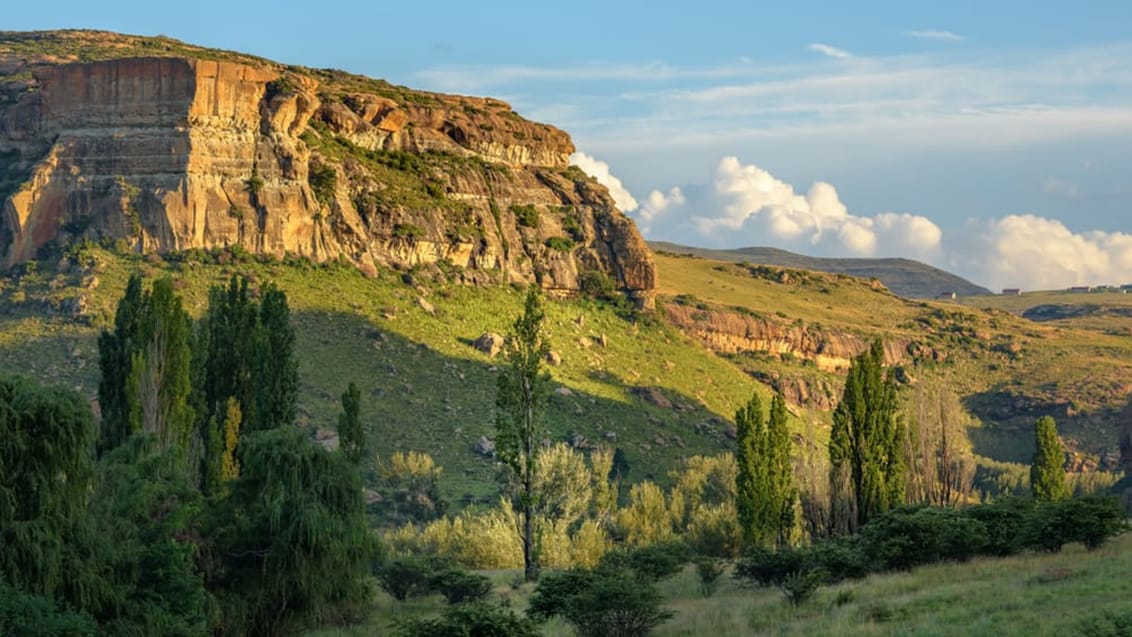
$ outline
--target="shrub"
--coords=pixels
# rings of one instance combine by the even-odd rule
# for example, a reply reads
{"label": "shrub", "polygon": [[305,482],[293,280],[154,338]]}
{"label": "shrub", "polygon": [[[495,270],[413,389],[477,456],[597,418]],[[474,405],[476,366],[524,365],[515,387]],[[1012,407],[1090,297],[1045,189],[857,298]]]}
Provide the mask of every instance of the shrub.
{"label": "shrub", "polygon": [[862,549],[858,536],[844,536],[814,544],[809,549],[809,561],[812,566],[824,572],[826,583],[832,583],[847,579],[858,579],[867,576],[871,570],[869,561]]}
{"label": "shrub", "polygon": [[408,223],[404,223],[395,225],[393,231],[393,238],[411,241],[415,241],[424,235],[424,231],[418,226]]}
{"label": "shrub", "polygon": [[809,557],[803,550],[788,547],[773,551],[759,547],[750,551],[741,559],[737,563],[735,569],[735,578],[749,580],[761,586],[781,585],[794,573],[807,569]]}
{"label": "shrub", "polygon": [[481,575],[454,568],[448,568],[432,574],[428,579],[428,585],[430,590],[437,592],[444,596],[448,604],[452,605],[483,600],[491,591],[492,586],[490,579]]}
{"label": "shrub", "polygon": [[863,527],[860,534],[863,551],[881,569],[909,569],[917,565],[947,560],[963,561],[981,552],[987,544],[986,526],[980,521],[966,517],[955,509],[903,507],[886,512],[875,518]]}
{"label": "shrub", "polygon": [[546,239],[545,245],[552,250],[563,252],[568,252],[572,250],[574,246],[574,241],[567,237],[561,237],[557,236]]}
{"label": "shrub", "polygon": [[1108,539],[1126,530],[1124,513],[1117,499],[1109,496],[1087,496],[1039,505],[1030,513],[1021,534],[1022,545],[1027,548],[1057,553],[1065,543],[1080,542],[1091,550],[1099,547]]}
{"label": "shrub", "polygon": [[672,576],[680,572],[682,568],[691,558],[691,553],[687,546],[681,542],[660,542],[629,551],[612,551],[603,556],[599,563],[599,568],[613,569],[626,568],[632,571],[638,578],[655,582]]}
{"label": "shrub", "polygon": [[430,580],[434,573],[445,568],[447,564],[443,561],[433,556],[413,556],[393,559],[376,568],[375,576],[380,587],[397,600],[401,602],[411,596],[427,595],[431,591]]}
{"label": "shrub", "polygon": [[704,597],[708,597],[712,596],[718,587],[719,579],[723,572],[725,567],[723,562],[714,558],[708,557],[701,557],[696,560],[696,566],[699,583],[699,588],[700,592]]}
{"label": "shrub", "polygon": [[1105,611],[1098,616],[1090,618],[1081,622],[1077,632],[1082,637],[1132,637],[1132,611],[1117,612]]}
{"label": "shrub", "polygon": [[330,205],[333,201],[334,195],[337,188],[337,172],[331,165],[319,162],[311,162],[309,172],[308,181],[315,199],[320,203],[324,205]]}
{"label": "shrub", "polygon": [[781,587],[788,601],[795,607],[799,606],[812,597],[821,584],[825,576],[821,571],[806,569],[789,574],[782,583]]}
{"label": "shrub", "polygon": [[537,228],[539,224],[539,216],[536,207],[532,204],[521,205],[515,204],[510,206],[510,211],[515,215],[517,224],[524,227]]}
{"label": "shrub", "polygon": [[89,615],[60,608],[54,599],[30,594],[13,587],[0,580],[0,635],[34,635],[40,637],[92,637],[97,634],[97,624]]}
{"label": "shrub", "polygon": [[394,633],[399,637],[449,637],[462,635],[480,637],[538,637],[539,633],[537,625],[533,620],[519,616],[509,609],[481,601],[449,607],[440,618],[411,620],[397,624]]}
{"label": "shrub", "polygon": [[1020,547],[1019,539],[1030,515],[1034,509],[1032,500],[1020,498],[1006,498],[994,503],[972,506],[964,510],[963,514],[967,517],[981,522],[985,528],[987,540],[982,553],[994,556],[1006,556],[1016,553]]}
{"label": "shrub", "polygon": [[564,613],[568,600],[586,590],[597,578],[594,571],[581,569],[571,569],[569,570],[547,573],[540,578],[536,587],[530,598],[527,612],[528,616],[540,620],[545,620]]}
{"label": "shrub", "polygon": [[671,618],[674,613],[661,607],[661,597],[653,585],[621,571],[604,570],[598,569],[595,576],[583,590],[567,598],[562,615],[575,629],[580,637],[639,637],[649,634],[653,628]]}

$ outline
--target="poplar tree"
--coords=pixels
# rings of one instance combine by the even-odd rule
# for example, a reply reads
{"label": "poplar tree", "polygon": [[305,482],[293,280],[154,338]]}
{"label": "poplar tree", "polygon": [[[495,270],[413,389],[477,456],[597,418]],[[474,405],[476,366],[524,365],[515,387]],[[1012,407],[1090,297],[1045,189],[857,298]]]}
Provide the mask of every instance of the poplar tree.
{"label": "poplar tree", "polygon": [[97,448],[100,456],[119,445],[130,435],[129,402],[127,396],[127,381],[130,375],[132,356],[140,346],[138,342],[138,322],[142,307],[142,285],[140,275],[135,273],[129,277],[125,292],[116,309],[113,331],[102,330],[98,340],[99,360],[101,375],[98,390],[99,409],[101,413],[100,433]]}
{"label": "poplar tree", "polygon": [[841,491],[840,480],[848,478],[847,491],[855,506],[855,523],[858,528],[876,515],[902,503],[905,489],[904,428],[896,413],[896,384],[893,372],[883,368],[884,350],[879,339],[866,351],[854,358],[848,374],[842,398],[834,412],[829,446],[831,479],[834,493]]}
{"label": "poplar tree", "polygon": [[1035,448],[1030,473],[1031,487],[1035,500],[1042,502],[1054,502],[1064,499],[1070,495],[1064,468],[1064,450],[1058,436],[1054,419],[1048,416],[1042,416],[1035,424]]}
{"label": "poplar tree", "polygon": [[341,398],[343,411],[339,416],[338,431],[340,447],[348,459],[356,465],[360,463],[365,448],[364,431],[360,418],[360,392],[355,383],[351,382]]}
{"label": "poplar tree", "polygon": [[253,418],[247,418],[250,430],[262,430],[293,424],[295,419],[299,383],[297,361],[294,354],[295,335],[290,323],[290,314],[286,293],[270,284],[264,288],[259,306],[257,346],[254,383],[256,404]]}
{"label": "poplar tree", "polygon": [[737,413],[738,469],[736,480],[736,504],[739,521],[746,542],[753,545],[785,544],[793,524],[793,507],[795,496],[793,470],[790,457],[790,440],[785,400],[779,392],[772,401],[769,418],[764,418],[761,401],[756,393]]}
{"label": "poplar tree", "polygon": [[543,414],[548,397],[550,376],[542,367],[550,348],[542,332],[542,323],[545,317],[540,292],[533,285],[527,294],[522,315],[517,318],[506,341],[508,365],[502,369],[498,378],[496,406],[496,447],[498,457],[508,471],[513,495],[520,521],[519,535],[523,546],[525,581],[536,581],[539,573],[539,560],[534,516],[538,508],[538,496],[536,492],[538,459],[543,433]]}

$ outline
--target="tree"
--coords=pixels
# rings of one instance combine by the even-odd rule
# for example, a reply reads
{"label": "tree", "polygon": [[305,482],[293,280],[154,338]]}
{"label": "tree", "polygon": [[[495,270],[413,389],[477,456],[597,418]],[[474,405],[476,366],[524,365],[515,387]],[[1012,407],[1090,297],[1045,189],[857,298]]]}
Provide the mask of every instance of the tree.
{"label": "tree", "polygon": [[99,360],[101,375],[98,391],[99,407],[101,414],[100,436],[98,442],[98,450],[100,455],[114,448],[130,435],[129,406],[127,395],[127,380],[130,375],[132,356],[138,348],[138,323],[142,308],[142,287],[140,275],[135,273],[129,277],[124,295],[117,305],[113,331],[102,330],[98,340]]}
{"label": "tree", "polygon": [[350,382],[346,391],[341,397],[343,412],[339,415],[338,432],[341,450],[345,453],[348,459],[356,465],[360,463],[365,444],[364,431],[359,415],[360,407],[360,392],[355,384]]}
{"label": "tree", "polygon": [[508,363],[498,377],[496,408],[497,455],[509,473],[511,491],[520,519],[519,534],[523,544],[524,576],[527,581],[537,581],[539,571],[535,517],[538,505],[538,495],[536,491],[538,461],[543,433],[543,413],[549,394],[550,375],[542,368],[550,347],[542,332],[542,323],[545,317],[541,296],[534,286],[527,292],[522,315],[517,318],[505,345]]}
{"label": "tree", "polygon": [[79,608],[97,592],[76,548],[82,540],[93,475],[93,463],[89,453],[95,434],[92,414],[85,400],[77,394],[67,390],[43,387],[25,377],[0,376],[0,539],[0,572],[10,585],[29,593],[67,600],[73,608]]}
{"label": "tree", "polygon": [[776,394],[772,402],[769,419],[764,420],[760,399],[756,395],[736,413],[738,450],[737,456],[738,470],[736,481],[736,508],[745,541],[752,545],[783,544],[788,538],[789,530],[793,525],[793,505],[796,498],[790,454],[790,441],[785,401],[781,394]]}
{"label": "tree", "polygon": [[1058,436],[1054,419],[1048,416],[1043,416],[1036,421],[1035,434],[1035,450],[1030,471],[1031,485],[1034,497],[1038,502],[1056,502],[1069,496],[1064,467],[1064,451]]}
{"label": "tree", "polygon": [[300,619],[318,621],[366,600],[371,564],[378,546],[366,523],[359,469],[340,454],[324,451],[297,428],[285,427],[245,435],[239,447],[241,475],[228,485],[228,494],[210,510],[206,531],[215,540],[214,558],[209,570],[209,588],[217,593],[224,619],[218,633],[277,635],[289,624]]}
{"label": "tree", "polygon": [[190,445],[195,416],[190,402],[191,386],[191,351],[190,346],[191,322],[174,290],[172,280],[166,277],[155,281],[151,291],[143,296],[142,308],[139,314],[137,337],[139,348],[132,353],[130,376],[127,385],[127,399],[130,410],[129,418],[131,431],[142,431],[153,434],[163,449],[179,449],[188,464],[195,455]]}
{"label": "tree", "polygon": [[258,334],[255,373],[256,403],[255,418],[248,423],[252,431],[292,424],[295,419],[299,384],[296,360],[294,354],[295,335],[290,323],[290,314],[286,294],[270,283],[264,288],[259,308]]}
{"label": "tree", "polygon": [[847,493],[855,510],[855,526],[861,526],[874,516],[903,502],[905,497],[904,429],[896,414],[896,385],[893,372],[883,369],[884,350],[882,343],[877,339],[869,349],[854,359],[849,371],[842,398],[833,414],[833,424],[829,446],[831,480],[835,497],[838,492]]}
{"label": "tree", "polygon": [[909,406],[912,427],[907,438],[906,462],[908,469],[908,501],[935,506],[953,506],[968,500],[973,486],[975,465],[966,431],[969,419],[954,391],[941,382],[924,379],[917,384]]}

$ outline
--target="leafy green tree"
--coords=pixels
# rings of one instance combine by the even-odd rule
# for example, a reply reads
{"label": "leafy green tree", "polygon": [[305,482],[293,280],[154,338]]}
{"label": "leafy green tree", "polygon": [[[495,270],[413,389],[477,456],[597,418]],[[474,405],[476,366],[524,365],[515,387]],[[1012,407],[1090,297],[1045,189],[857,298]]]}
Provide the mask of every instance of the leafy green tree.
{"label": "leafy green tree", "polygon": [[278,634],[298,621],[318,622],[366,602],[371,561],[379,548],[366,523],[360,471],[341,454],[325,452],[298,429],[285,427],[245,435],[238,450],[242,474],[228,485],[228,494],[208,512],[207,530],[215,545],[214,560],[208,571],[208,586],[219,598],[223,619],[216,632],[227,634]]}
{"label": "leafy green tree", "polygon": [[883,369],[884,352],[882,343],[878,340],[866,351],[854,359],[848,374],[842,398],[834,412],[830,443],[830,471],[835,493],[842,491],[840,481],[847,479],[846,490],[852,499],[856,514],[854,528],[863,525],[874,516],[902,503],[905,497],[904,428],[896,413],[897,397],[894,373]]}
{"label": "leafy green tree", "polygon": [[[224,423],[227,401],[231,396],[239,402],[244,423],[250,422],[256,405],[254,376],[257,348],[257,308],[248,288],[248,282],[233,275],[226,286],[217,286],[210,289],[208,306],[199,326],[195,351],[199,357],[194,363],[196,399],[203,427],[212,419],[217,423]],[[208,462],[220,461],[211,457]]]}
{"label": "leafy green tree", "polygon": [[737,456],[738,470],[736,481],[736,504],[740,525],[746,542],[753,545],[784,544],[793,525],[793,507],[796,495],[790,452],[790,441],[785,399],[778,393],[772,401],[769,419],[764,420],[761,404],[757,394],[736,413],[738,450]]}
{"label": "leafy green tree", "polygon": [[1035,450],[1031,466],[1030,477],[1034,498],[1040,502],[1055,502],[1070,496],[1064,469],[1064,451],[1058,435],[1054,418],[1044,415],[1035,424]]}
{"label": "leafy green tree", "polygon": [[87,614],[73,612],[60,607],[56,600],[49,597],[26,593],[0,580],[0,635],[33,635],[37,637],[94,637],[98,634],[96,621]]}
{"label": "leafy green tree", "polygon": [[539,569],[535,518],[538,506],[537,480],[538,460],[544,428],[543,415],[548,398],[550,375],[542,368],[550,347],[542,332],[542,323],[545,317],[541,296],[537,288],[532,287],[527,294],[522,315],[517,318],[506,343],[508,365],[501,372],[498,379],[496,406],[496,446],[498,457],[509,472],[509,484],[520,520],[519,535],[523,545],[524,576],[527,581],[537,581]]}
{"label": "leafy green tree", "polygon": [[100,576],[101,599],[85,608],[100,621],[104,635],[207,635],[206,594],[203,579],[196,567],[196,524],[202,502],[194,481],[187,473],[182,454],[177,448],[164,447],[156,435],[141,433],[133,436],[103,458],[99,465],[90,513],[97,547],[91,558]]}
{"label": "leafy green tree", "polygon": [[350,382],[346,391],[341,397],[343,412],[339,415],[338,432],[341,449],[355,466],[360,463],[365,447],[364,431],[360,418],[360,392],[355,383]]}
{"label": "leafy green tree", "polygon": [[98,585],[83,560],[80,549],[86,538],[86,513],[93,477],[93,462],[90,453],[95,437],[93,418],[86,400],[72,391],[44,387],[23,377],[0,376],[0,572],[10,585],[29,593],[65,600],[74,608],[81,608],[98,595]]}
{"label": "leafy green tree", "polygon": [[151,292],[143,295],[142,310],[138,318],[138,340],[140,347],[132,353],[130,377],[127,386],[127,398],[130,409],[131,431],[142,431],[154,434],[161,447],[178,449],[189,461],[191,437],[195,420],[194,412],[190,403],[191,385],[191,351],[190,347],[191,321],[174,289],[172,280],[167,277],[154,282]]}

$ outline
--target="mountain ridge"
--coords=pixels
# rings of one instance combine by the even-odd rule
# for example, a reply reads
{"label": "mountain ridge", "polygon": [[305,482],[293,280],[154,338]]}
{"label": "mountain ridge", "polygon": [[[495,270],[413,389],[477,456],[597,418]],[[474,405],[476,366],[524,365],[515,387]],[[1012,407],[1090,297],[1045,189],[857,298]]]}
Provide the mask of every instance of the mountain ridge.
{"label": "mountain ridge", "polygon": [[646,241],[652,251],[679,254],[690,254],[697,257],[723,261],[760,263],[768,265],[878,279],[894,294],[907,298],[933,298],[954,293],[958,296],[973,296],[994,294],[990,290],[946,271],[915,260],[904,258],[840,258],[812,257],[772,247],[746,247],[731,249],[719,249],[699,248],[663,241]]}

